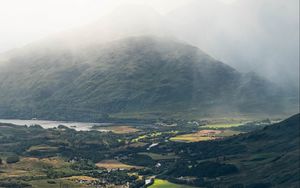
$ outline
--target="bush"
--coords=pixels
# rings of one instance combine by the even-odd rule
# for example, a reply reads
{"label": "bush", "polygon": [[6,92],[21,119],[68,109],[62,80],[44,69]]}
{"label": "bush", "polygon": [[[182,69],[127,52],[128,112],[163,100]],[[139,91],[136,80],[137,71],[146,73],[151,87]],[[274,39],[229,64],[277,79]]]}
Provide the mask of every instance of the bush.
{"label": "bush", "polygon": [[251,184],[246,186],[246,188],[268,188],[272,187],[271,183],[253,183]]}
{"label": "bush", "polygon": [[47,183],[50,184],[56,184],[56,182],[52,180],[48,180]]}
{"label": "bush", "polygon": [[244,188],[244,185],[242,184],[236,184],[229,186],[229,188]]}
{"label": "bush", "polygon": [[7,157],[6,162],[7,163],[9,164],[18,162],[20,160],[19,156],[15,155],[16,156],[11,156]]}
{"label": "bush", "polygon": [[176,177],[185,176],[194,176],[199,178],[204,177],[210,177],[210,178],[222,176],[236,173],[239,171],[237,167],[235,165],[231,164],[224,164],[216,162],[208,161],[193,165],[190,169],[188,166],[189,165],[185,163],[180,161],[175,164],[171,169],[168,174],[170,174]]}

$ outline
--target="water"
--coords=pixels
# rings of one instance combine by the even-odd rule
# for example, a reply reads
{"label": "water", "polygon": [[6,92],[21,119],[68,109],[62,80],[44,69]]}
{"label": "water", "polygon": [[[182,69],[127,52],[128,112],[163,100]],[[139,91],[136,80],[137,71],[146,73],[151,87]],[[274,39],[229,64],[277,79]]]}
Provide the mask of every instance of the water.
{"label": "water", "polygon": [[[39,125],[46,129],[57,127],[60,125],[63,125],[69,128],[74,129],[77,131],[90,131],[94,125],[100,126],[104,126],[111,125],[110,123],[97,123],[79,122],[71,122],[57,121],[39,120],[28,120],[10,119],[0,119],[0,123],[9,123],[17,125],[28,125],[26,126],[35,125]],[[103,129],[99,130],[102,131],[102,130]],[[105,131],[104,128],[103,131]]]}
{"label": "water", "polygon": [[160,143],[154,143],[150,145],[150,146],[146,149],[149,150],[154,147],[158,145]]}

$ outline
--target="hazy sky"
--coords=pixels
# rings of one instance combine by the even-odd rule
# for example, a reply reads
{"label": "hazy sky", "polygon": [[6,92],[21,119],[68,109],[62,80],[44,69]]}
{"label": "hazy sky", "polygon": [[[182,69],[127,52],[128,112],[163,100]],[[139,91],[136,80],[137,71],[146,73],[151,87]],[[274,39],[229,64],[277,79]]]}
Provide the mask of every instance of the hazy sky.
{"label": "hazy sky", "polygon": [[[0,53],[11,49],[21,47],[35,41],[66,30],[71,32],[73,28],[88,25],[95,22],[100,25],[105,22],[97,22],[125,4],[136,4],[149,7],[157,11],[159,20],[152,19],[150,25],[170,27],[170,34],[184,41],[197,46],[214,57],[244,72],[254,71],[276,82],[289,83],[293,82],[298,88],[299,82],[299,0],[0,0]],[[105,27],[113,28],[119,32],[123,29],[131,31],[132,27],[115,27],[109,23],[128,25],[115,14],[114,18],[108,17]],[[147,15],[139,21],[145,19],[143,25],[149,24]],[[134,14],[130,18],[136,19]],[[136,17],[144,17],[141,15],[136,15]]]}
{"label": "hazy sky", "polygon": [[[12,48],[19,47],[36,40],[61,31],[90,23],[109,13],[120,5],[130,3],[147,5],[153,8],[162,14],[166,14],[174,9],[189,3],[194,0],[0,0],[0,52],[8,50]],[[220,0],[221,2],[230,3],[235,0]]]}

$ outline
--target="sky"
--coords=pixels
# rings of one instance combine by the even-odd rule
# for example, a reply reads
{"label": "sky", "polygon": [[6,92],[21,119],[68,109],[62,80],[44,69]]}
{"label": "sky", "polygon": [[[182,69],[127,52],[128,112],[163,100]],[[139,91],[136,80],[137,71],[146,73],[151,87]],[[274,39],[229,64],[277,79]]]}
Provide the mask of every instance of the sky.
{"label": "sky", "polygon": [[[156,21],[154,17],[151,23],[143,23],[144,25],[151,24],[157,27],[168,27],[167,32],[179,39],[196,46],[216,58],[243,72],[254,71],[275,82],[283,84],[293,83],[295,87],[299,87],[299,41],[299,0],[294,0],[0,0],[0,53],[29,44],[44,38],[82,27],[94,23],[102,24],[99,20],[106,20],[106,25],[119,31],[123,29],[130,30],[130,27],[115,27],[110,24],[128,24],[120,21],[124,15],[118,15],[114,11],[125,5],[139,5],[151,8],[159,14]],[[134,11],[127,11],[133,13],[129,19],[147,20],[148,16],[139,15]],[[113,12],[114,18],[107,16]],[[138,14],[144,14],[142,8]],[[165,30],[161,28],[155,31]]]}
{"label": "sky", "polygon": [[[0,52],[6,51],[16,47],[20,47],[24,45],[53,34],[59,32],[73,28],[93,22],[104,16],[123,4],[143,4],[153,8],[163,15],[177,8],[193,1],[194,0],[0,0],[0,43],[1,41]],[[221,2],[228,3],[235,1],[233,0],[220,0]]]}

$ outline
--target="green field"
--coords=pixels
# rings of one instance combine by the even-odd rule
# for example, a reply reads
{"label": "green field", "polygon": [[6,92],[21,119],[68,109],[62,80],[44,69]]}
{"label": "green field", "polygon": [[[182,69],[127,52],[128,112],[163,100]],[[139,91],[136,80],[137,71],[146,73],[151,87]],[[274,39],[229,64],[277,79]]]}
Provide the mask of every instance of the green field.
{"label": "green field", "polygon": [[150,188],[195,188],[190,186],[184,185],[182,185],[171,183],[168,181],[167,180],[155,179],[154,184],[149,187]]}
{"label": "green field", "polygon": [[185,142],[187,143],[194,142],[207,141],[216,139],[213,137],[203,136],[199,136],[195,134],[187,134],[183,135],[179,135],[175,137],[170,138],[171,141],[180,142]]}
{"label": "green field", "polygon": [[144,167],[129,165],[125,164],[120,162],[116,160],[105,160],[103,161],[102,161],[96,164],[97,167],[101,168],[110,169],[108,170],[124,169],[130,170],[131,169],[140,169]]}
{"label": "green field", "polygon": [[226,123],[224,124],[210,124],[203,126],[201,126],[201,128],[210,129],[221,129],[228,128],[237,127],[243,125],[242,123]]}
{"label": "green field", "polygon": [[205,130],[201,130],[195,133],[188,134],[178,135],[169,139],[172,141],[179,142],[188,142],[186,143],[192,142],[196,142],[213,140],[218,139],[225,137],[241,134],[242,132],[230,130],[225,129],[219,130],[213,129],[215,130],[203,129]]}

